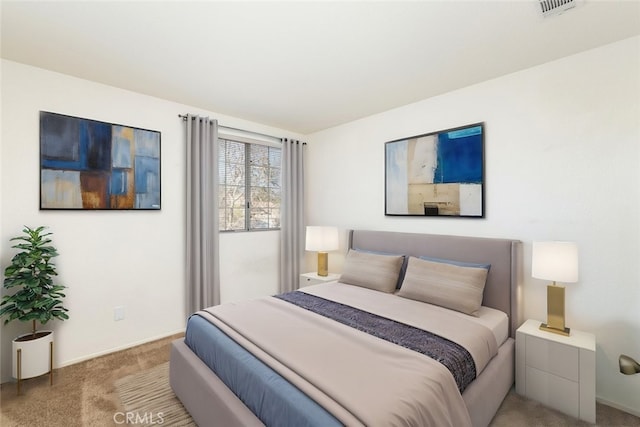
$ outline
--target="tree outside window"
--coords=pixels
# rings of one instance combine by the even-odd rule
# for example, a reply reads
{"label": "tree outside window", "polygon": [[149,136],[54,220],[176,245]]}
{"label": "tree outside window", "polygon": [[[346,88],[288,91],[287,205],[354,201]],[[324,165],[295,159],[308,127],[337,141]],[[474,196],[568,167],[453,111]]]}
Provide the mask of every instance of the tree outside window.
{"label": "tree outside window", "polygon": [[246,231],[280,229],[280,212],[281,190],[280,181],[281,159],[281,148],[252,143],[247,143],[224,139],[219,139],[219,199],[220,231]]}

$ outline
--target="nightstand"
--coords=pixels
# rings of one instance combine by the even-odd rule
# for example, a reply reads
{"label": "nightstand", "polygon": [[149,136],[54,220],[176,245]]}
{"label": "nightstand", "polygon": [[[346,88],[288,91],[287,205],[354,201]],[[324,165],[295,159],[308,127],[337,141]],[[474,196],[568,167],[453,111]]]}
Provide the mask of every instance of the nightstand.
{"label": "nightstand", "polygon": [[330,273],[326,276],[320,276],[315,272],[311,272],[309,273],[305,273],[300,275],[300,287],[312,285],[334,281],[339,279],[340,274]]}
{"label": "nightstand", "polygon": [[594,334],[579,331],[572,328],[569,337],[539,330],[541,322],[528,319],[516,332],[516,389],[517,393],[572,416],[592,423],[596,422],[595,381],[595,365],[596,343]]}

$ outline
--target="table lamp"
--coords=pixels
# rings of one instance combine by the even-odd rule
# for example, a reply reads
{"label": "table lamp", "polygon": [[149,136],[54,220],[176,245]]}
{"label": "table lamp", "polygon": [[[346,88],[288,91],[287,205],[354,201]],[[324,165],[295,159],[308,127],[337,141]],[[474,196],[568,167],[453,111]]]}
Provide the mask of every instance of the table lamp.
{"label": "table lamp", "polygon": [[306,244],[305,249],[308,251],[318,251],[318,259],[317,272],[318,276],[328,276],[328,251],[337,250],[339,247],[338,230],[336,227],[318,226],[306,226]]}
{"label": "table lamp", "polygon": [[532,261],[532,277],[541,279],[550,280],[554,283],[547,286],[547,323],[540,324],[540,329],[546,331],[568,336],[570,335],[570,328],[565,326],[565,287],[556,285],[556,282],[571,283],[578,281],[578,251],[575,243],[567,242],[550,241],[548,242],[533,242]]}

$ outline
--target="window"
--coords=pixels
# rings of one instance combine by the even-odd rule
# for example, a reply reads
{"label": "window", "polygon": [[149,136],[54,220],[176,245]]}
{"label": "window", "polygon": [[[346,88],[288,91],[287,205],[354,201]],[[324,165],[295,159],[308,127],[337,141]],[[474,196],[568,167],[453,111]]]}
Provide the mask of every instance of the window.
{"label": "window", "polygon": [[225,139],[219,139],[219,203],[220,231],[243,231],[280,229],[280,212],[281,190],[280,184],[281,148],[252,143],[248,143]]}

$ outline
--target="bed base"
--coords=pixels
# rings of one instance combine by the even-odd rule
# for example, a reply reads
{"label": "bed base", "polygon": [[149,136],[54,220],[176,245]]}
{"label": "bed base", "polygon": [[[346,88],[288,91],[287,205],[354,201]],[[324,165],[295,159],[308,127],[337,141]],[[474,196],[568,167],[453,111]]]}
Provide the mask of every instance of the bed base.
{"label": "bed base", "polygon": [[[170,385],[178,397],[199,427],[251,427],[264,425],[189,348],[181,338],[172,342],[171,355]],[[514,383],[515,341],[510,337],[499,349],[498,353],[487,366],[483,372],[465,391],[462,396],[471,418],[473,427],[487,427]]]}
{"label": "bed base", "polygon": [[464,401],[469,413],[473,427],[485,427],[489,425],[506,396],[509,392],[513,385],[515,380],[515,340],[512,338],[508,338],[499,349],[497,354],[487,366],[480,376],[469,385],[462,395]]}
{"label": "bed base", "polygon": [[170,358],[170,384],[173,390],[199,427],[255,427],[264,425],[220,379],[209,368],[185,343],[183,339],[177,339],[172,344]]}

